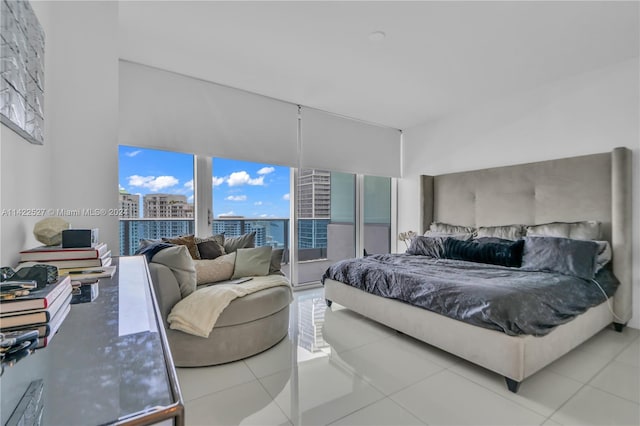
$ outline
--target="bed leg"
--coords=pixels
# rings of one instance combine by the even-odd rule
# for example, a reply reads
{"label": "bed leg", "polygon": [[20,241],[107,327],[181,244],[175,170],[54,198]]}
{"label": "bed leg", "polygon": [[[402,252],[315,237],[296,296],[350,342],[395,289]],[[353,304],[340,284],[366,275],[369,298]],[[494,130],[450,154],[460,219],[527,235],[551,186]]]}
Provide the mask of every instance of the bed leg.
{"label": "bed leg", "polygon": [[505,377],[505,379],[507,386],[510,392],[517,393],[520,385],[520,382],[514,380],[507,377]]}
{"label": "bed leg", "polygon": [[626,324],[619,323],[613,322],[615,331],[621,333],[623,330]]}
{"label": "bed leg", "polygon": [[331,307],[332,303],[332,301],[328,299],[325,299],[326,303],[327,308],[328,307]]}

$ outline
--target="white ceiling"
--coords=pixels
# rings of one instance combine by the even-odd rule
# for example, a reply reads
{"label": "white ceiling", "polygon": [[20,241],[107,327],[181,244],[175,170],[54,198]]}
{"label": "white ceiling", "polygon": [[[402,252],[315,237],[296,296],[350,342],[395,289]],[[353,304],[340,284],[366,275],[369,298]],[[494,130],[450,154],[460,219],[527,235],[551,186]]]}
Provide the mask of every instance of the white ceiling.
{"label": "white ceiling", "polygon": [[[639,2],[476,2],[397,2],[309,2],[127,1],[120,3],[120,54],[123,58],[280,99],[372,122],[403,129],[519,91],[524,90],[639,56]],[[369,41],[368,35],[376,30],[384,31],[388,37],[378,42]]]}

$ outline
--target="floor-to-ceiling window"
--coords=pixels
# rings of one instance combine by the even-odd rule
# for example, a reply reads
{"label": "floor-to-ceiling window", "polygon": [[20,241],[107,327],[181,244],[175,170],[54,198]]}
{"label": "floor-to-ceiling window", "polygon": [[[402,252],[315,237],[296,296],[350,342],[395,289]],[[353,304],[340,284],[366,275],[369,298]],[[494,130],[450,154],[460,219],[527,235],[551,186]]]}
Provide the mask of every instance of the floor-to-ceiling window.
{"label": "floor-to-ceiling window", "polygon": [[137,250],[141,239],[156,239],[194,233],[194,155],[121,145],[119,149],[119,204],[122,214],[120,218],[120,255],[131,255]]}
{"label": "floor-to-ceiling window", "polygon": [[213,216],[211,232],[215,234],[224,233],[226,237],[237,236],[255,231],[255,246],[270,246],[276,249],[284,249],[282,270],[287,276],[289,272],[288,260],[289,256],[290,167],[220,158],[212,158],[212,208]]}
{"label": "floor-to-ceiling window", "polygon": [[[198,173],[194,179],[194,161],[199,159],[190,154],[180,153],[128,146],[120,146],[119,187],[120,206],[124,213],[120,220],[120,250],[123,255],[133,254],[139,247],[141,239],[156,239],[188,234],[208,235],[222,233],[229,237],[255,232],[255,245],[284,249],[283,272],[292,279],[294,285],[317,283],[326,269],[336,261],[364,254],[386,253],[390,251],[391,233],[391,178],[359,175],[319,169],[293,169],[284,166],[220,158],[208,158],[211,172],[203,178]],[[210,196],[204,210],[198,204],[203,200],[196,200],[197,186],[208,186],[210,181]],[[198,230],[194,219],[199,213],[210,218]],[[295,193],[296,222],[290,223],[291,200]],[[292,244],[293,232],[297,232],[295,248]],[[290,268],[292,259],[297,259],[294,269]],[[295,179],[289,178],[294,170]]]}
{"label": "floor-to-ceiling window", "polygon": [[391,178],[386,177],[367,176],[363,176],[363,250],[368,254],[374,254],[389,253],[391,248]]}
{"label": "floor-to-ceiling window", "polygon": [[355,175],[316,169],[300,169],[297,174],[297,180],[293,183],[296,187],[297,229],[298,250],[297,257],[297,276],[296,285],[301,285],[318,282],[326,268],[336,261],[355,256]]}

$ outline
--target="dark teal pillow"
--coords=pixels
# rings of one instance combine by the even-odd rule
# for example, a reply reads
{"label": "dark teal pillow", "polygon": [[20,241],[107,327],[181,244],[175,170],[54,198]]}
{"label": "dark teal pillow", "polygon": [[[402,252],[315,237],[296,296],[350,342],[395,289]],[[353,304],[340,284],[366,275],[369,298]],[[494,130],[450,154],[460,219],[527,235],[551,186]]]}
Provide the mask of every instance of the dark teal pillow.
{"label": "dark teal pillow", "polygon": [[505,266],[512,267],[520,267],[522,261],[522,257],[524,245],[524,239],[506,243],[496,242],[463,241],[451,238],[444,240],[444,258]]}

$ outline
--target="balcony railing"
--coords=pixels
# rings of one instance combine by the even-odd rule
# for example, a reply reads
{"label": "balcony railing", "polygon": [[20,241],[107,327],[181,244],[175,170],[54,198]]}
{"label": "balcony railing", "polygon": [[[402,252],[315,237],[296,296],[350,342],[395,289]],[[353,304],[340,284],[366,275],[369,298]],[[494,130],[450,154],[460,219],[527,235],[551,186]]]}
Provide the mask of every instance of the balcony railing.
{"label": "balcony railing", "polygon": [[[122,255],[131,255],[137,250],[142,239],[158,239],[194,233],[194,218],[141,218],[137,219],[123,218],[120,221],[120,251]],[[269,245],[275,248],[283,248],[287,254],[284,260],[288,264],[289,234],[289,218],[272,218],[268,219],[254,218],[218,218],[213,221],[211,229],[212,234],[224,233],[226,237],[233,237],[256,231],[255,243],[256,247]],[[326,258],[327,252],[327,231],[328,219],[300,219],[298,224],[299,234],[299,261],[306,261]]]}
{"label": "balcony railing", "polygon": [[[327,219],[299,219],[298,227],[299,239],[298,258],[299,262],[297,284],[317,282],[326,268],[335,262],[355,255],[355,238],[354,225],[350,223],[332,223]],[[275,248],[284,248],[283,264],[289,265],[289,218],[262,219],[258,218],[220,218],[214,220],[211,229],[212,234],[223,233],[228,237],[238,236],[256,230],[256,246],[270,245]],[[122,255],[131,255],[137,250],[141,239],[156,239],[194,233],[194,219],[157,219],[153,218],[135,219],[122,218],[120,222],[120,247]],[[388,253],[390,234],[388,225],[365,224],[364,232],[365,248],[368,253]],[[283,272],[289,277],[289,268],[283,265]]]}

